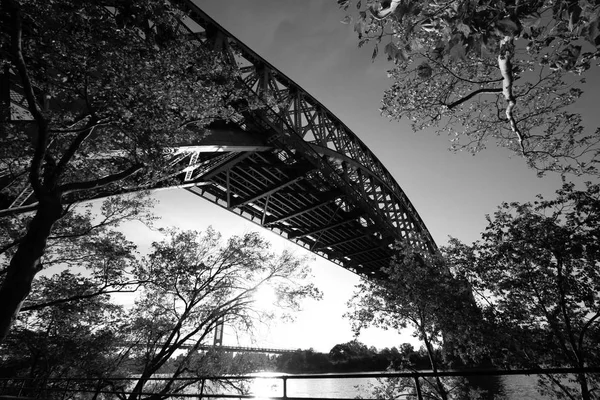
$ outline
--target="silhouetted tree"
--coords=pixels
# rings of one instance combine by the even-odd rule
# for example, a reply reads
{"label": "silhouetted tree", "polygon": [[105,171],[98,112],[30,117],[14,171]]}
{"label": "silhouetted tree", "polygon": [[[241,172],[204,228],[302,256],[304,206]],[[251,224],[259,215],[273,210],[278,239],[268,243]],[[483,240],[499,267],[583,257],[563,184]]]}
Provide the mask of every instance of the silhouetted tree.
{"label": "silhouetted tree", "polygon": [[[586,190],[576,190],[572,184],[565,184],[554,201],[541,199],[533,203],[503,203],[492,217],[488,218],[488,225],[480,240],[469,246],[454,240],[447,250],[450,261],[467,274],[483,310],[487,325],[487,342],[496,365],[530,367],[567,366],[578,368],[600,365],[600,354],[597,344],[600,337],[600,271],[598,267],[600,260],[600,186],[588,184]],[[600,386],[597,375],[580,373],[575,375],[577,387],[565,385],[558,375],[549,376],[542,382],[547,394],[551,393],[560,398],[572,398],[593,399]]]}

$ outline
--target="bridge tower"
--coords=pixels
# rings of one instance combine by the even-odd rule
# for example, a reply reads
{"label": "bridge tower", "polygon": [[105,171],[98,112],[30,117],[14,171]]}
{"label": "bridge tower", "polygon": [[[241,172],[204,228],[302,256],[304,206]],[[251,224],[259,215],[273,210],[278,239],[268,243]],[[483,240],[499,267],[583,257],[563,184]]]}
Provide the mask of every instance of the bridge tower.
{"label": "bridge tower", "polygon": [[215,328],[215,333],[214,337],[213,346],[217,347],[218,346],[223,346],[223,340],[224,320],[224,316],[222,316],[217,319],[217,322]]}

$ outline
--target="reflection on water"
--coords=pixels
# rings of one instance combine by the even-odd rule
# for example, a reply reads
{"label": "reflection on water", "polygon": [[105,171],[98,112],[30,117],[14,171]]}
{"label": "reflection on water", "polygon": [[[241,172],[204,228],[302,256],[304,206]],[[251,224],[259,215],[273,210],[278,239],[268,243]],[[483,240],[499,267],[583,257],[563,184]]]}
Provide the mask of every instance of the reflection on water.
{"label": "reflection on water", "polygon": [[283,379],[269,378],[270,377],[287,375],[281,373],[263,372],[250,375],[256,378],[250,382],[249,390],[249,394],[254,395],[259,400],[265,400],[274,397],[283,397]]}
{"label": "reflection on water", "polygon": [[[287,379],[287,397],[294,397],[349,398],[363,397],[367,399],[372,397],[373,385],[378,385],[377,378],[325,378],[323,379]],[[489,394],[480,398],[491,400],[540,400],[544,398],[536,391],[536,376],[506,376],[504,377],[486,377],[470,378],[470,384],[475,387]],[[259,400],[267,400],[274,397],[283,397],[283,380],[269,377],[287,375],[280,373],[261,373],[252,375],[255,379],[248,382],[249,393]]]}

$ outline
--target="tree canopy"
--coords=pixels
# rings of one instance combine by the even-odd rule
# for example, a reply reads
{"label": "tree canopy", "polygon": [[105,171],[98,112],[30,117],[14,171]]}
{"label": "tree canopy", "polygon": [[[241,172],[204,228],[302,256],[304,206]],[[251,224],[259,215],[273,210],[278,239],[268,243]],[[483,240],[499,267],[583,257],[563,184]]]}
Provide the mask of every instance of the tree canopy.
{"label": "tree canopy", "polygon": [[[570,184],[565,184],[554,201],[541,199],[533,203],[503,203],[491,218],[481,240],[469,246],[455,240],[446,251],[449,262],[462,271],[470,282],[485,316],[486,347],[490,348],[490,354],[497,365],[526,367],[569,366],[575,368],[598,366],[600,362],[597,343],[600,336],[600,272],[598,268],[600,260],[600,248],[598,244],[600,224],[600,186],[591,184],[584,190],[577,190]],[[594,399],[593,391],[599,384],[596,374],[576,374],[577,387],[566,385],[556,376],[548,376],[544,386],[567,398]]]}
{"label": "tree canopy", "polygon": [[[381,110],[383,115],[393,119],[408,118],[416,131],[430,129],[450,135],[453,149],[477,152],[492,141],[526,158],[528,164],[540,173],[552,171],[597,175],[600,152],[600,128],[587,125],[575,108],[583,93],[586,75],[597,74],[598,66],[595,61],[600,55],[600,4],[591,0],[536,0],[532,1],[506,0],[453,0],[449,1],[411,0],[338,0],[338,4],[349,13],[343,22],[353,22],[361,45],[373,43],[373,59],[381,52],[395,65],[387,73],[393,83],[383,96]],[[353,13],[351,5],[356,5],[357,13]]]}
{"label": "tree canopy", "polygon": [[[103,274],[115,259],[114,251],[98,252],[94,258],[87,258],[85,250],[80,250],[79,269],[63,269],[55,274],[45,274],[35,281],[31,295],[0,353],[5,365],[0,371],[0,376],[11,378],[30,378],[26,389],[34,392],[54,388],[59,391],[64,383],[55,378],[86,378],[72,383],[71,390],[87,392],[109,389],[120,397],[135,400],[148,398],[147,393],[153,393],[153,399],[166,398],[198,383],[200,377],[248,373],[260,360],[245,357],[230,358],[216,347],[207,353],[204,348],[213,344],[213,336],[218,325],[225,324],[229,332],[249,336],[257,324],[268,324],[277,314],[296,311],[302,298],[320,298],[320,292],[309,280],[308,259],[295,256],[287,251],[275,254],[266,240],[256,233],[248,233],[225,240],[210,227],[204,232],[165,230],[163,239],[154,243],[147,257],[124,252],[117,273]],[[131,305],[117,303],[109,295],[105,287],[122,288],[124,275],[130,277],[129,285],[138,289],[129,298],[136,301]],[[257,305],[255,293],[268,285],[278,297],[273,310]],[[86,267],[91,273],[79,273]]]}
{"label": "tree canopy", "polygon": [[[188,39],[182,21],[185,15],[173,2],[142,0],[109,2],[61,0],[49,2],[6,0],[0,4],[0,47],[3,90],[8,85],[23,97],[22,109],[3,103],[0,140],[0,203],[4,208],[22,198],[32,197],[33,202],[21,206],[17,204],[2,212],[0,216],[29,211],[34,211],[34,218],[27,220],[28,228],[21,236],[3,244],[17,246],[0,287],[0,341],[6,335],[30,289],[34,277],[43,267],[42,260],[48,238],[53,234],[56,222],[63,216],[67,204],[104,195],[153,188],[159,183],[167,186],[177,171],[169,167],[167,147],[192,144],[205,134],[204,127],[216,120],[226,120],[246,110],[252,101],[238,101],[247,96],[236,84],[234,67],[224,61],[222,55]],[[7,120],[5,107],[14,115]]]}

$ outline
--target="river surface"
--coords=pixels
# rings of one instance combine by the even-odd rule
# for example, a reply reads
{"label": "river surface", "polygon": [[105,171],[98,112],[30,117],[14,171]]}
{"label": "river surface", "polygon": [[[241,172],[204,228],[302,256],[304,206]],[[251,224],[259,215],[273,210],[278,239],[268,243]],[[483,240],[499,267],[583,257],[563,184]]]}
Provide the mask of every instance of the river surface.
{"label": "river surface", "polygon": [[[372,398],[372,386],[379,384],[376,378],[370,378],[359,377],[355,378],[287,379],[287,397],[354,398],[358,396],[367,399]],[[479,386],[491,394],[485,399],[504,400],[540,400],[544,398],[536,391],[536,376],[506,376],[495,378],[480,378]],[[283,383],[281,379],[268,378],[269,374],[265,373],[262,377],[254,380],[251,384],[250,388],[251,394],[262,400],[271,397],[283,397]],[[278,373],[272,375],[282,376]]]}

